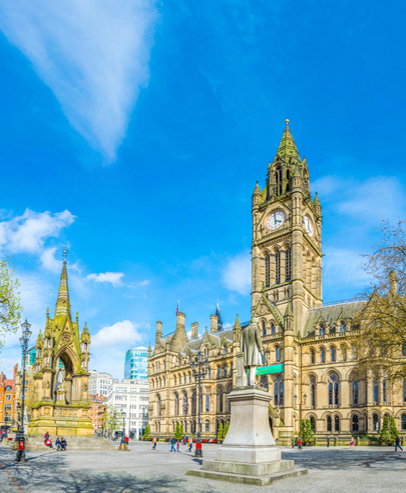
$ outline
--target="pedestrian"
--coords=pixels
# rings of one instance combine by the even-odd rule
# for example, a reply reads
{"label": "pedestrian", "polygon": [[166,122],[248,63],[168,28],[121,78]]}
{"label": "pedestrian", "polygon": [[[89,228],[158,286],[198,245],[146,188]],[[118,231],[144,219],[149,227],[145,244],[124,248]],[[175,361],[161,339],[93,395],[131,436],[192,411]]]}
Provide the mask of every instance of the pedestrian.
{"label": "pedestrian", "polygon": [[327,436],[327,447],[331,446],[330,445],[330,436]]}
{"label": "pedestrian", "polygon": [[291,440],[292,448],[296,447],[295,446],[295,438],[292,436]]}
{"label": "pedestrian", "polygon": [[44,436],[44,438],[45,440],[49,438],[50,436],[48,431],[47,431]]}
{"label": "pedestrian", "polygon": [[188,440],[189,449],[188,450],[190,453],[192,450],[193,442],[192,437],[189,437]]}
{"label": "pedestrian", "polygon": [[127,446],[129,442],[129,440],[128,436],[125,436],[125,439]]}
{"label": "pedestrian", "polygon": [[180,444],[179,439],[176,444],[176,448],[177,452],[180,452]]}
{"label": "pedestrian", "polygon": [[176,452],[175,446],[176,440],[173,436],[170,440],[171,446],[170,452]]}
{"label": "pedestrian", "polygon": [[398,446],[403,453],[403,449],[400,445],[400,439],[398,435],[396,435],[395,448],[395,452],[397,452],[397,451]]}
{"label": "pedestrian", "polygon": [[300,437],[298,440],[298,449],[302,449],[302,441]]}
{"label": "pedestrian", "polygon": [[57,437],[55,443],[57,451],[61,450],[62,448],[61,443],[59,437]]}
{"label": "pedestrian", "polygon": [[355,442],[354,437],[352,437],[351,440],[350,445],[350,449],[354,449],[354,440]]}
{"label": "pedestrian", "polygon": [[157,438],[155,437],[153,437],[152,442],[153,442],[153,446],[152,449],[156,450],[157,440]]}

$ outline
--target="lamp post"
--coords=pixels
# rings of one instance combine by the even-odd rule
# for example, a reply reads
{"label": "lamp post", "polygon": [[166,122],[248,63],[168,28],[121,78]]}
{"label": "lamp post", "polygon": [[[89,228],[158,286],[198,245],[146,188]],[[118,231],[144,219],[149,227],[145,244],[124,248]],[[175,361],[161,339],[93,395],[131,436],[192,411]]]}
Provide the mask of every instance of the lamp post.
{"label": "lamp post", "polygon": [[[303,448],[302,441],[301,431],[302,429],[302,398],[300,398],[299,403],[299,443],[298,448],[301,449]],[[307,397],[306,392],[303,396],[304,404],[305,406]],[[296,400],[297,396],[296,395],[294,396],[295,402],[295,406],[296,404]]]}
{"label": "lamp post", "polygon": [[21,421],[17,429],[16,441],[18,442],[18,448],[15,461],[26,461],[25,450],[24,423],[24,413],[25,391],[25,382],[26,360],[26,355],[28,348],[28,344],[30,337],[32,333],[30,330],[31,325],[27,322],[27,318],[23,324],[21,324],[22,332],[22,336],[19,340],[22,348],[23,362],[23,370],[22,377],[23,381],[22,386],[22,394],[21,417]]}
{"label": "lamp post", "polygon": [[195,457],[203,457],[202,451],[201,438],[201,417],[200,419],[201,411],[201,380],[206,374],[208,370],[209,363],[207,357],[203,362],[203,354],[199,351],[195,357],[195,359],[191,364],[192,369],[195,379],[198,383],[198,429],[196,443],[195,453]]}
{"label": "lamp post", "polygon": [[123,422],[123,428],[122,435],[121,444],[126,444],[125,435],[125,419],[126,415],[123,411],[121,414],[122,414]]}

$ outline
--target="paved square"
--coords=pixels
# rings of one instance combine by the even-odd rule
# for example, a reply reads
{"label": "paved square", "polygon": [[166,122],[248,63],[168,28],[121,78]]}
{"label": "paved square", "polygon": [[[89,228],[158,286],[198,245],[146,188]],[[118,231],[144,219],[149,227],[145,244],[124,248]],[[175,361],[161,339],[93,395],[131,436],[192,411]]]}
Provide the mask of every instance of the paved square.
{"label": "paved square", "polygon": [[[394,453],[393,448],[381,447],[360,447],[350,450],[346,447],[331,448],[315,447],[302,450],[282,448],[282,459],[294,459],[297,466],[309,468],[308,476],[287,479],[265,487],[225,483],[186,476],[186,469],[199,467],[199,461],[181,445],[181,453],[170,453],[168,443],[159,442],[156,451],[151,450],[151,443],[139,442],[130,442],[130,452],[110,451],[106,452],[92,451],[75,451],[57,452],[47,450],[27,453],[28,462],[24,463],[14,463],[15,454],[5,445],[0,445],[0,492],[5,493],[62,493],[175,492],[200,492],[198,493],[273,491],[280,493],[301,492],[383,492],[404,491],[406,487],[406,453]],[[214,459],[218,445],[204,443],[204,454],[207,459]]]}

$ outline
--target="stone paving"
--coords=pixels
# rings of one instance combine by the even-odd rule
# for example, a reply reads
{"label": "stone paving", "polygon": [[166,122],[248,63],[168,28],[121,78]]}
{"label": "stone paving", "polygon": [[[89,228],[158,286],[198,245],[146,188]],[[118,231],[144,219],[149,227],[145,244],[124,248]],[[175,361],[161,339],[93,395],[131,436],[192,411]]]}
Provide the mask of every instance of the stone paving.
{"label": "stone paving", "polygon": [[[189,492],[209,493],[226,492],[238,493],[247,492],[272,491],[280,493],[301,492],[352,492],[350,493],[406,491],[406,452],[394,453],[393,448],[381,447],[356,447],[354,451],[346,447],[313,447],[302,450],[282,448],[282,459],[294,459],[297,466],[309,468],[308,476],[287,479],[265,487],[240,485],[185,476],[186,469],[199,467],[200,462],[181,445],[181,453],[168,452],[170,448],[167,443],[159,442],[156,451],[150,449],[152,444],[143,442],[130,442],[130,452],[108,451],[75,451],[57,452],[50,450],[27,452],[27,463],[14,463],[15,454],[5,445],[0,445],[0,493],[87,493],[174,492],[178,493]],[[214,459],[218,445],[203,444],[206,459]]]}

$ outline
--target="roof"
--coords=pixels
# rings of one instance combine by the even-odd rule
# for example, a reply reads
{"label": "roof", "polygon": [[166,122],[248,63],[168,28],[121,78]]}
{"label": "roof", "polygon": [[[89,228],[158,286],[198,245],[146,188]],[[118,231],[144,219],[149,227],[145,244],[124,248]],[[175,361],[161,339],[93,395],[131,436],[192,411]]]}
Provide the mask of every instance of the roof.
{"label": "roof", "polygon": [[365,307],[366,301],[361,300],[359,301],[355,301],[339,303],[330,306],[326,306],[317,308],[309,309],[305,322],[304,328],[303,337],[310,337],[315,335],[316,326],[320,323],[324,323],[327,325],[334,325],[337,321],[351,319]]}

